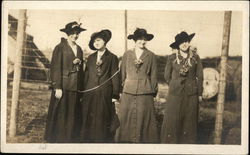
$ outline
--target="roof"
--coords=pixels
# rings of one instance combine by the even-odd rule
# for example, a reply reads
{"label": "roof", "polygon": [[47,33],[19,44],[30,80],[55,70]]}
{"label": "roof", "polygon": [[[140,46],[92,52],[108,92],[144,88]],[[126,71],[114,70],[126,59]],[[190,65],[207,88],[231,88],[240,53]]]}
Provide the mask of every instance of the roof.
{"label": "roof", "polygon": [[[45,56],[41,50],[39,50],[33,40],[33,36],[27,33],[26,32],[25,46],[24,44],[25,48],[23,49],[22,66],[22,78],[29,79],[38,79],[47,80],[48,75],[47,74],[48,69],[50,66],[50,62],[46,56]],[[10,15],[7,17],[9,18],[8,23],[9,23],[8,40],[8,74],[12,74],[14,69],[13,70],[13,65],[15,60],[16,50],[16,46],[17,30],[18,20],[14,17]]]}

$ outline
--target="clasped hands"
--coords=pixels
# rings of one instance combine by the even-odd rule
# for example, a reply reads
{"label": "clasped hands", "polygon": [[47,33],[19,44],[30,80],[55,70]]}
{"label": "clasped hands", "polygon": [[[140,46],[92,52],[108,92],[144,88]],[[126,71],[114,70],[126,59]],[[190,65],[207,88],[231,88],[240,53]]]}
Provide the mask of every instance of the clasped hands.
{"label": "clasped hands", "polygon": [[75,58],[73,61],[73,64],[77,65],[75,64],[81,64],[81,60],[79,58]]}

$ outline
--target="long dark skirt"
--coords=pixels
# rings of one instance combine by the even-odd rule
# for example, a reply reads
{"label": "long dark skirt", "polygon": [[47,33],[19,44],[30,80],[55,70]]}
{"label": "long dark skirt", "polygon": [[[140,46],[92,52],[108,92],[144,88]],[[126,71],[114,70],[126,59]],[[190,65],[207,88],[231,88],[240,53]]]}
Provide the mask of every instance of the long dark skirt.
{"label": "long dark skirt", "polygon": [[81,120],[80,109],[81,109],[80,100],[79,94],[75,92],[63,90],[63,95],[61,99],[60,100],[55,97],[55,93],[53,90],[51,94],[51,99],[48,112],[47,121],[45,132],[45,136],[44,137],[47,142],[52,143],[69,143],[76,142],[78,141],[77,137],[79,137],[80,125]]}
{"label": "long dark skirt", "polygon": [[81,135],[83,142],[92,143],[96,143],[113,142],[113,139],[114,133],[112,133],[110,128],[111,126],[111,122],[112,110],[114,110],[112,106],[112,97],[109,88],[108,90],[102,89],[104,90],[98,90],[84,94],[83,99],[83,105],[82,107],[84,116],[81,131]]}
{"label": "long dark skirt", "polygon": [[135,95],[124,93],[123,92],[121,100],[121,104],[119,106],[119,114],[118,114],[120,121],[120,127],[117,132],[116,139],[118,142],[131,143],[157,143],[158,141],[157,125],[156,120],[155,112],[153,103],[154,103],[152,95]]}
{"label": "long dark skirt", "polygon": [[161,142],[163,143],[184,144],[192,144],[196,143],[197,130],[198,116],[198,97],[197,95],[191,96],[185,96],[187,95],[179,96],[174,96],[170,94],[169,95],[167,101],[167,103],[165,109],[165,115],[163,121],[161,132]]}

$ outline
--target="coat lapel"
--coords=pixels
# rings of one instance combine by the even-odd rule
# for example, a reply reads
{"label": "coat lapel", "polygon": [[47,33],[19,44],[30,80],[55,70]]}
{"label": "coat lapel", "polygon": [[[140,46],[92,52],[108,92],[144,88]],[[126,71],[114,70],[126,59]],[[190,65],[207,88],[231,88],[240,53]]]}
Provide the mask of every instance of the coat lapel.
{"label": "coat lapel", "polygon": [[135,60],[137,59],[136,53],[134,48],[132,51],[132,55],[131,53],[133,60]]}
{"label": "coat lapel", "polygon": [[93,55],[95,64],[96,64],[97,60],[97,50]]}
{"label": "coat lapel", "polygon": [[[144,49],[142,55],[140,57],[141,60],[144,60],[148,55],[148,50],[146,49]],[[136,60],[137,59],[136,55],[135,50],[134,48],[132,53],[134,53],[131,55],[134,57],[132,58]]]}
{"label": "coat lapel", "polygon": [[[76,57],[72,49],[66,40],[66,45],[68,53],[72,59],[75,59]],[[78,54],[78,50],[77,48],[77,52]]]}
{"label": "coat lapel", "polygon": [[103,53],[101,60],[102,58],[103,63],[106,63],[107,62],[107,58],[109,54],[109,52],[107,48],[104,54]]}
{"label": "coat lapel", "polygon": [[145,48],[141,56],[140,57],[141,60],[144,60],[149,54],[148,50],[146,49]]}
{"label": "coat lapel", "polygon": [[77,44],[77,58],[81,59],[82,61],[83,57],[83,54],[79,46]]}

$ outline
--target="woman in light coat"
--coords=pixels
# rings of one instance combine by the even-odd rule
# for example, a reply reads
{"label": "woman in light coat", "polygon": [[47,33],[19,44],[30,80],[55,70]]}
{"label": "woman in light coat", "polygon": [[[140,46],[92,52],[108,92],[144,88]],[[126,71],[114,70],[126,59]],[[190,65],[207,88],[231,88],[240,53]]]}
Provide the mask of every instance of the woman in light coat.
{"label": "woman in light coat", "polygon": [[146,30],[137,28],[134,34],[128,36],[128,39],[133,39],[135,42],[135,49],[129,50],[123,55],[121,67],[122,84],[123,88],[122,92],[121,103],[119,106],[119,111],[120,127],[117,134],[117,138],[118,142],[133,143],[154,143],[158,142],[157,128],[154,107],[154,97],[156,96],[158,88],[157,85],[157,62],[155,54],[149,50],[145,46],[146,42],[154,38],[153,34],[148,34]]}

